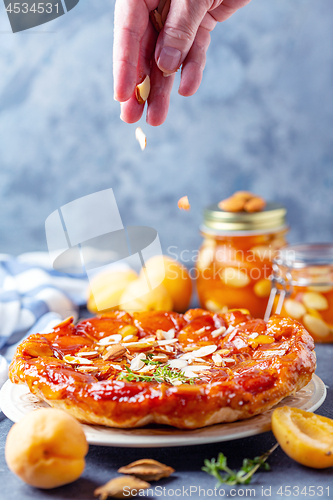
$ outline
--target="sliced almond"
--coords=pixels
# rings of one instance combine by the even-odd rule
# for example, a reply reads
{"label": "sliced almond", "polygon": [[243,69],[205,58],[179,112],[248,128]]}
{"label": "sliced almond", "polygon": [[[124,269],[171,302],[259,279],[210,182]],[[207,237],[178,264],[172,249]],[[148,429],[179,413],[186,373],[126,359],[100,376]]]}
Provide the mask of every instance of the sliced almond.
{"label": "sliced almond", "polygon": [[186,360],[182,358],[177,358],[175,359],[169,360],[167,364],[173,369],[181,369],[188,365],[187,360]]}
{"label": "sliced almond", "polygon": [[216,353],[218,354],[213,354],[212,359],[215,365],[218,366],[223,366],[224,362],[223,359],[220,354]]}
{"label": "sliced almond", "polygon": [[128,335],[124,337],[123,338],[123,342],[128,342],[134,339],[137,339],[137,337],[131,334],[132,335]]}
{"label": "sliced almond", "polygon": [[226,355],[230,353],[231,352],[230,349],[220,349],[216,351],[215,354]]}
{"label": "sliced almond", "polygon": [[191,359],[193,360],[195,356],[195,355],[192,350],[191,352],[187,352],[181,355],[180,358],[181,359],[189,360]]}
{"label": "sliced almond", "polygon": [[147,349],[154,347],[155,347],[159,344],[155,341],[153,341],[147,342],[143,340],[144,341],[132,342],[127,342],[123,345],[128,349],[131,351],[139,351]]}
{"label": "sliced almond", "polygon": [[148,98],[150,91],[150,78],[148,74],[143,81],[140,84],[136,85],[135,92],[136,98],[139,104],[144,104],[145,102]]}
{"label": "sliced almond", "polygon": [[117,370],[123,371],[121,370],[123,370],[123,366],[119,364],[120,365],[116,364],[109,364],[109,366]]}
{"label": "sliced almond", "polygon": [[187,378],[197,378],[197,374],[195,372],[191,371],[187,371],[182,374]]}
{"label": "sliced almond", "polygon": [[163,346],[159,346],[156,350],[163,353],[173,353],[174,351],[174,347],[171,345],[167,345]]}
{"label": "sliced almond", "polygon": [[143,373],[152,374],[156,370],[156,366],[152,365],[144,365],[143,367],[138,370],[138,372]]}
{"label": "sliced almond", "polygon": [[202,327],[202,328],[194,332],[196,334],[200,335],[206,332],[206,327]]}
{"label": "sliced almond", "polygon": [[91,359],[91,358],[95,358],[99,356],[99,354],[98,352],[94,350],[95,351],[80,351],[76,354],[80,357],[87,357]]}
{"label": "sliced almond", "polygon": [[198,373],[202,373],[206,371],[207,367],[208,366],[198,365],[190,365],[190,366],[183,368],[182,371],[183,375],[187,378],[196,378],[198,377]]}
{"label": "sliced almond", "polygon": [[166,354],[161,353],[159,354],[153,355],[151,359],[155,362],[155,361],[166,362],[170,359],[169,358]]}
{"label": "sliced almond", "polygon": [[156,331],[156,336],[157,340],[163,340],[165,339],[164,337],[164,333],[166,332],[162,331],[164,330],[158,329]]}
{"label": "sliced almond", "polygon": [[215,345],[209,345],[202,347],[196,351],[195,351],[192,353],[196,356],[194,357],[204,357],[209,355],[213,353],[217,350],[217,345],[213,344]]}
{"label": "sliced almond", "polygon": [[103,355],[103,359],[104,361],[109,360],[115,360],[123,356],[126,352],[126,348],[125,348],[120,344],[116,344],[111,346],[107,349],[107,352]]}
{"label": "sliced almond", "polygon": [[[107,500],[108,497],[121,498],[135,496],[139,490],[143,490],[148,489],[151,485],[147,482],[133,476],[121,476],[113,479],[98,488],[94,492],[94,496],[99,496],[100,500]],[[124,494],[126,491],[126,495]]]}
{"label": "sliced almond", "polygon": [[178,202],[178,208],[184,210],[190,210],[191,207],[187,196],[183,196],[185,197],[180,198]]}
{"label": "sliced almond", "polygon": [[161,15],[156,8],[154,10],[150,12],[150,19],[155,28],[158,32],[162,31],[163,27],[162,19]]}
{"label": "sliced almond", "polygon": [[[143,354],[145,353],[140,353],[138,356],[134,357],[132,361],[131,362],[130,369],[133,371],[138,371],[142,369],[145,365],[146,364],[142,361],[147,357]],[[143,357],[144,355],[144,359]]]}
{"label": "sliced almond", "polygon": [[227,363],[236,363],[236,360],[233,358],[223,358],[223,361]]}
{"label": "sliced almond", "polygon": [[147,143],[147,139],[146,136],[142,130],[141,127],[137,127],[135,131],[135,135],[136,139],[139,143],[140,147],[142,151],[146,148]]}
{"label": "sliced almond", "polygon": [[170,338],[172,339],[158,340],[157,343],[159,346],[164,346],[172,344],[178,342],[178,338]]}
{"label": "sliced almond", "polygon": [[114,334],[103,338],[96,343],[101,346],[109,345],[113,344],[118,343],[122,340],[122,336],[119,334]]}
{"label": "sliced almond", "polygon": [[142,343],[143,341],[146,342],[155,342],[156,340],[156,336],[154,335],[155,336],[145,337],[140,340]]}
{"label": "sliced almond", "polygon": [[199,348],[198,345],[189,345],[183,348],[183,349],[185,353],[190,353]]}
{"label": "sliced almond", "polygon": [[136,477],[149,481],[157,481],[163,478],[168,477],[176,471],[173,468],[152,459],[141,459],[119,469],[118,470],[119,473],[133,475]]}
{"label": "sliced almond", "polygon": [[210,366],[210,362],[199,357],[195,357],[194,359],[193,357],[193,361],[201,365],[202,364]]}
{"label": "sliced almond", "polygon": [[160,329],[159,328],[156,332],[157,339],[160,340],[169,340],[174,338],[175,336],[175,330],[173,329],[167,330],[169,331],[164,331]]}
{"label": "sliced almond", "polygon": [[222,334],[226,332],[226,327],[222,326],[221,327],[211,332],[211,336],[214,338],[215,338]]}

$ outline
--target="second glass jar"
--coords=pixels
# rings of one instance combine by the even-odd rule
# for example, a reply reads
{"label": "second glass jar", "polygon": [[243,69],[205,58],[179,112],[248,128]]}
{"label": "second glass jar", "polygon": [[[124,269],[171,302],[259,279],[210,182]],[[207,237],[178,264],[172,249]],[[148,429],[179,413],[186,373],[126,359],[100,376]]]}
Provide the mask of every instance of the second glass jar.
{"label": "second glass jar", "polygon": [[286,245],[286,234],[288,230],[286,223],[286,210],[283,206],[269,202],[264,211],[253,213],[238,212],[234,213],[222,211],[216,204],[207,208],[204,213],[204,223],[201,227],[201,233],[204,239],[198,255],[197,268],[197,289],[201,307],[213,311],[224,311],[228,309],[247,309],[253,317],[263,318],[271,288],[271,283],[269,278],[272,273],[272,262],[275,252]]}

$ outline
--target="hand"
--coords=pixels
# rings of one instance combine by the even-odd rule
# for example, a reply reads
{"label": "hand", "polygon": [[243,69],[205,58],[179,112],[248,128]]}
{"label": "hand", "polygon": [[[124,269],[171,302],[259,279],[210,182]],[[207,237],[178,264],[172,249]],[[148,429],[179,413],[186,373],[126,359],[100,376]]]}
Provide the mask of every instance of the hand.
{"label": "hand", "polygon": [[171,0],[170,9],[162,31],[158,34],[149,19],[149,13],[157,8],[159,0],[116,0],[115,10],[113,64],[114,74],[114,98],[121,102],[121,118],[129,124],[140,120],[145,106],[138,103],[135,97],[135,86],[149,74],[151,81],[151,90],[148,100],[147,123],[154,126],[162,124],[166,119],[175,72],[182,66],[181,80],[178,92],[183,96],[191,96],[199,89],[206,60],[206,54],[210,41],[210,33],[218,22],[223,22],[239,9],[247,4],[251,0]]}

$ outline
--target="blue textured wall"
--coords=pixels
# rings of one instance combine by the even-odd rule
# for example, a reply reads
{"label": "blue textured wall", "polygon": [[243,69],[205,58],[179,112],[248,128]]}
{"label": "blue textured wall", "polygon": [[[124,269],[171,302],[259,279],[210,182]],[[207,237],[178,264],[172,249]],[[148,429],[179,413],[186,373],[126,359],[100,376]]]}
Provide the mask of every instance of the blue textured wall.
{"label": "blue textured wall", "polygon": [[[148,137],[148,148],[142,153],[134,137],[135,125],[126,125],[119,120],[119,104],[113,100],[112,81],[112,52],[113,2],[82,0],[71,12],[51,23],[27,32],[12,35],[2,2],[0,8],[0,252],[18,253],[46,248],[44,222],[49,214],[64,203],[107,187],[113,187],[124,223],[151,225],[159,231],[164,251],[171,245],[194,250],[201,241],[198,232],[203,206],[227,196],[236,189],[250,189],[287,206],[292,230],[290,240],[295,241],[333,240],[332,210],[333,206],[333,4],[332,0],[255,0],[214,31],[202,87],[194,97],[182,98],[174,91],[166,124],[155,129],[147,126],[143,120],[141,125]],[[193,206],[190,213],[179,212],[176,201],[187,193]]]}

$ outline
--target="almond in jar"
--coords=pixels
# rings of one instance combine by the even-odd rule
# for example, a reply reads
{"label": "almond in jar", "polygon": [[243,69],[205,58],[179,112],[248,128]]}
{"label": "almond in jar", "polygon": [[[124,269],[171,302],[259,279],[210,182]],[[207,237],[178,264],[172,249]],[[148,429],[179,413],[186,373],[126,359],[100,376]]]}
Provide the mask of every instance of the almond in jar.
{"label": "almond in jar", "polygon": [[[286,222],[286,210],[283,206],[273,203],[259,203],[258,197],[253,198],[249,210],[256,206],[262,209],[254,212],[244,210],[241,202],[234,196],[221,203],[212,205],[206,208],[204,212],[204,222],[200,229],[204,239],[198,255],[197,266],[197,289],[201,307],[217,312],[229,309],[247,308],[254,317],[263,318],[271,288],[270,276],[272,272],[272,261],[276,251],[287,244],[285,237],[288,230]],[[247,192],[241,192],[245,197],[252,194]]]}
{"label": "almond in jar", "polygon": [[274,261],[273,283],[278,295],[285,294],[282,304],[281,312],[278,307],[278,297],[274,301],[273,311],[300,321],[317,343],[333,343],[333,244],[309,244],[291,245],[279,251]]}

